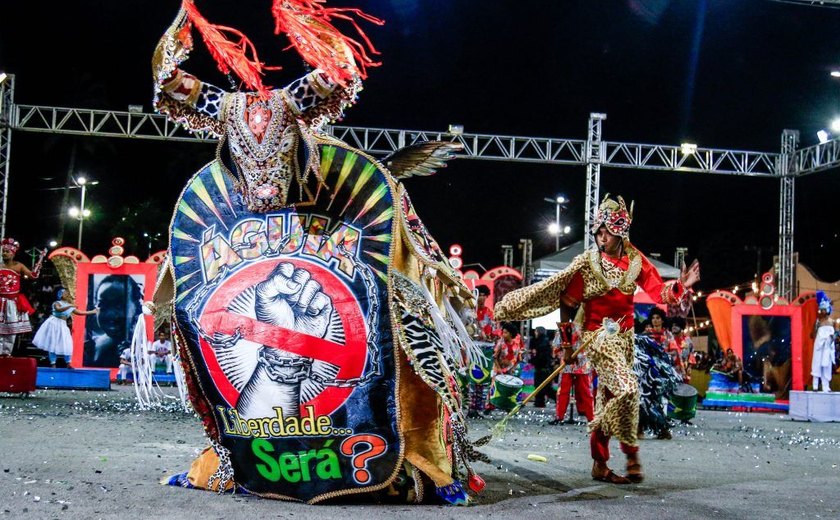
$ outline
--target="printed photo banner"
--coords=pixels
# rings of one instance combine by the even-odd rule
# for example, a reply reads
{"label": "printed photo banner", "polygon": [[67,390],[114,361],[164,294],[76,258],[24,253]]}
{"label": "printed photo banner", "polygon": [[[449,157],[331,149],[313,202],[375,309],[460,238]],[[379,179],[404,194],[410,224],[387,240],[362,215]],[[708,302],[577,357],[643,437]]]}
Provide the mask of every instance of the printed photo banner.
{"label": "printed photo banner", "polygon": [[133,330],[138,319],[144,319],[147,337],[152,339],[154,325],[151,317],[144,317],[140,308],[143,301],[152,299],[158,271],[165,258],[165,251],[156,252],[143,262],[134,255],[124,256],[126,241],[121,237],[115,237],[106,255],[95,255],[92,259],[77,249],[65,246],[55,249],[49,257],[56,267],[64,287],[70,291],[71,299],[78,309],[89,310],[100,309],[97,314],[85,316],[74,316],[72,329],[73,347],[73,358],[83,368],[109,369],[111,380],[116,380],[121,354],[130,347]]}
{"label": "printed photo banner", "polygon": [[171,229],[172,274],[175,281],[175,320],[184,348],[181,352],[190,368],[192,398],[206,403],[221,444],[230,451],[235,483],[262,496],[314,501],[332,496],[381,488],[393,479],[402,457],[396,410],[394,353],[387,287],[395,215],[392,185],[375,164],[354,151],[331,145],[321,147],[321,168],[326,184],[313,204],[259,215],[248,211],[230,173],[215,161],[193,176],[178,202]]}

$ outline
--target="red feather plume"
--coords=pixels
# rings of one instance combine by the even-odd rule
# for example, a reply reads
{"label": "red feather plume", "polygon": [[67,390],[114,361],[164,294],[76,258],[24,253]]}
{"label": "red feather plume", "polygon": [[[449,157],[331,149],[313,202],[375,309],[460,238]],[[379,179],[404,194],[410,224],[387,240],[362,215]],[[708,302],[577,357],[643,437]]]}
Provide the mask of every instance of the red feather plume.
{"label": "red feather plume", "polygon": [[[333,81],[344,87],[355,75],[363,79],[367,77],[367,67],[379,66],[380,62],[374,62],[367,53],[379,54],[353,16],[378,25],[383,25],[384,21],[367,14],[356,8],[328,8],[323,5],[326,0],[273,0],[272,13],[275,19],[275,34],[285,33],[302,58],[314,67],[321,69]],[[352,24],[364,43],[343,35],[332,23],[333,19],[344,20]],[[345,57],[337,55],[340,49],[339,43],[344,44],[352,54],[356,64],[346,62]]]}
{"label": "red feather plume", "polygon": [[193,0],[183,0],[182,4],[191,24],[199,31],[212,56],[217,63],[219,69],[223,74],[235,73],[249,89],[259,92],[260,96],[264,98],[268,97],[270,88],[264,85],[261,77],[265,70],[277,70],[281,67],[269,67],[260,61],[253,43],[240,31],[230,27],[212,24],[202,16],[196,7]]}

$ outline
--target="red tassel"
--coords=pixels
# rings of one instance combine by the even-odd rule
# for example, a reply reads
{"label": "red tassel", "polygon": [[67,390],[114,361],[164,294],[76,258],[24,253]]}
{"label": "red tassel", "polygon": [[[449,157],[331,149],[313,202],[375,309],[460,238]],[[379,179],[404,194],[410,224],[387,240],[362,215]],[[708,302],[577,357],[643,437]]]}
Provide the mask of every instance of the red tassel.
{"label": "red tassel", "polygon": [[[323,5],[326,0],[273,0],[272,13],[275,19],[275,34],[285,33],[302,58],[314,67],[321,69],[333,81],[344,87],[356,76],[363,78],[367,77],[367,67],[379,66],[380,62],[374,62],[367,53],[379,54],[352,15],[378,25],[383,25],[384,21],[367,14],[356,8],[328,8]],[[333,19],[345,20],[351,23],[364,43],[345,36],[331,23]],[[336,56],[343,45],[352,53],[355,63],[349,63],[341,56]]]}
{"label": "red tassel", "polygon": [[[183,0],[182,4],[192,25],[196,27],[200,33],[212,56],[217,63],[219,69],[223,74],[235,73],[250,90],[257,91],[263,99],[269,97],[269,87],[264,85],[261,77],[265,70],[276,70],[280,67],[267,67],[264,63],[260,62],[254,45],[242,32],[230,27],[216,25],[212,24],[200,14],[192,0]],[[236,42],[230,40],[238,38]]]}

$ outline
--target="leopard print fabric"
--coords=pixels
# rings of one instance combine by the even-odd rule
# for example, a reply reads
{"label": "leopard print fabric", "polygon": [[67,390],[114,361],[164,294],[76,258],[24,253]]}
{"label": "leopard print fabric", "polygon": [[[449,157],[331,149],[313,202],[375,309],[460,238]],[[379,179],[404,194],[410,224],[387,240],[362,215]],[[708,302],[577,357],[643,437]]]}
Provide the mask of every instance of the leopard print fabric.
{"label": "leopard print fabric", "polygon": [[587,259],[587,252],[574,258],[567,268],[538,283],[508,293],[501,301],[496,303],[494,313],[496,320],[502,321],[530,319],[546,315],[559,307],[561,295],[577,272],[586,269]]}
{"label": "leopard print fabric", "polygon": [[[561,295],[575,274],[580,273],[584,280],[583,300],[588,301],[604,295],[614,288],[626,294],[633,294],[636,289],[635,281],[641,271],[642,259],[634,248],[627,248],[630,263],[625,270],[602,258],[598,251],[589,251],[577,256],[567,268],[544,281],[509,293],[495,307],[495,315],[498,320],[511,320],[530,319],[548,314],[559,306]],[[598,373],[599,383],[596,401],[595,418],[590,424],[590,429],[600,429],[605,435],[617,437],[620,441],[632,446],[636,446],[640,396],[638,381],[633,369],[634,350],[632,330],[595,340],[587,350],[593,367]],[[594,335],[599,331],[584,331],[583,342]]]}
{"label": "leopard print fabric", "polygon": [[[594,420],[589,423],[590,432],[599,428],[606,436],[614,436],[620,441],[631,446],[637,445],[637,432],[639,417],[639,406],[640,394],[638,380],[633,370],[634,348],[632,330],[596,339],[590,345],[588,352],[589,358],[598,375],[598,384]],[[592,336],[597,335],[599,331],[584,331],[582,341],[588,341]]]}

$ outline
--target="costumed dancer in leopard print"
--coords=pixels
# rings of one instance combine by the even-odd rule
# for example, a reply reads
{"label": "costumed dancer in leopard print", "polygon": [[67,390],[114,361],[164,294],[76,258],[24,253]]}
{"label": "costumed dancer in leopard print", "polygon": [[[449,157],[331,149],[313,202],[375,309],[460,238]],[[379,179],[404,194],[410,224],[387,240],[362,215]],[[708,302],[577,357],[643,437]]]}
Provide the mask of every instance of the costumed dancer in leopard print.
{"label": "costumed dancer in leopard print", "polygon": [[[594,460],[592,479],[619,484],[643,481],[643,476],[638,453],[637,432],[639,416],[639,385],[633,370],[634,351],[633,336],[633,296],[637,287],[641,287],[656,303],[674,304],[687,296],[687,289],[699,280],[699,265],[696,261],[682,272],[679,280],[664,282],[654,266],[629,241],[629,230],[632,218],[632,204],[629,210],[620,196],[615,201],[605,196],[592,229],[597,247],[576,257],[566,269],[541,282],[509,293],[495,306],[495,316],[501,320],[515,320],[530,319],[548,314],[560,306],[579,307],[576,320],[582,327],[582,341],[595,337],[587,353],[599,378],[594,420],[589,423],[591,453]],[[611,436],[616,436],[627,459],[627,477],[617,475],[606,465],[609,458],[609,441]],[[599,335],[598,330],[606,317],[619,322],[622,330],[614,335]]]}

